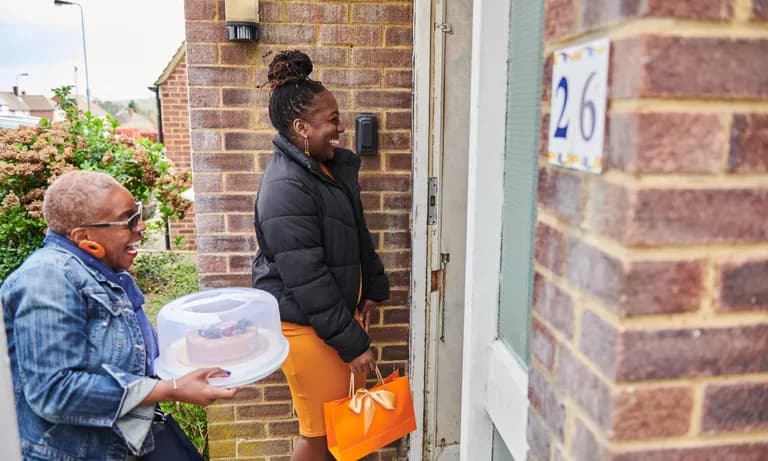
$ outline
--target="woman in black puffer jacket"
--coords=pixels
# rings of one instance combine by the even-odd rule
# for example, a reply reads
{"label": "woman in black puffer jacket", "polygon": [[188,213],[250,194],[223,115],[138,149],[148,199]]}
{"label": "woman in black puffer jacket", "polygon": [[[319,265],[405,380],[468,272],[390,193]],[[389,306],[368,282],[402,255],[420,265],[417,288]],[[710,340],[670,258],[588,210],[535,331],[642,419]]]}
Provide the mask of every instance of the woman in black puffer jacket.
{"label": "woman in black puffer jacket", "polygon": [[323,418],[323,402],[345,397],[348,391],[351,371],[361,384],[367,372],[376,368],[366,330],[371,309],[389,297],[389,283],[381,261],[376,253],[364,218],[358,181],[360,159],[351,151],[337,147],[340,134],[344,132],[335,98],[322,84],[309,78],[313,67],[308,55],[298,51],[287,51],[276,56],[270,65],[268,77],[272,89],[269,107],[270,120],[278,132],[273,141],[276,149],[262,179],[256,203],[255,226],[260,249],[253,266],[253,286],[270,292],[278,298],[283,331],[290,344],[289,356],[283,366],[299,421],[300,438],[294,446],[292,461],[333,459],[327,451]]}

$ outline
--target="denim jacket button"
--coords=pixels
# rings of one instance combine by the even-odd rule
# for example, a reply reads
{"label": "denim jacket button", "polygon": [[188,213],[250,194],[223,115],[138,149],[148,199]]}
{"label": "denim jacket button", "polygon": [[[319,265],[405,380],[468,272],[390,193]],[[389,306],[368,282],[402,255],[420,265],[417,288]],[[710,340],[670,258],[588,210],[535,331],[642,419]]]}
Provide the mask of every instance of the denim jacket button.
{"label": "denim jacket button", "polygon": [[137,349],[142,350],[144,349],[144,346],[140,344],[136,344],[134,347]]}

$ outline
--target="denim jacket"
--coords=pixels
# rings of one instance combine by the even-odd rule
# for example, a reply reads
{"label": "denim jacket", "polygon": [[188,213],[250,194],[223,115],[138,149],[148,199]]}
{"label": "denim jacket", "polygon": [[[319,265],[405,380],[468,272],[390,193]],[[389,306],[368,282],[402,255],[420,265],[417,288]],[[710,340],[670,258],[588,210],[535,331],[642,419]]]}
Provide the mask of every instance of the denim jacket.
{"label": "denim jacket", "polygon": [[153,388],[157,381],[146,377],[146,346],[130,301],[124,290],[87,265],[62,246],[49,242],[26,260],[23,265],[6,279],[0,289],[23,454],[25,460],[68,461],[124,461],[131,455],[142,455],[154,449],[154,441],[149,431],[154,406],[140,404]]}

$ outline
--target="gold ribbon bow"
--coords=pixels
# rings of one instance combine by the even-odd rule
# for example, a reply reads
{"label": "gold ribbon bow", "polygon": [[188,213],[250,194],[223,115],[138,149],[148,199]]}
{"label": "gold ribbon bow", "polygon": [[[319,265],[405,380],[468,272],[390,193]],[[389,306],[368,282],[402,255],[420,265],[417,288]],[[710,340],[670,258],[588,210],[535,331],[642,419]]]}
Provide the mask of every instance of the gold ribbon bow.
{"label": "gold ribbon bow", "polygon": [[376,408],[375,402],[387,410],[394,410],[396,397],[394,393],[385,389],[370,391],[363,388],[357,390],[353,396],[348,406],[355,414],[363,413],[364,423],[364,435],[368,432],[375,416]]}

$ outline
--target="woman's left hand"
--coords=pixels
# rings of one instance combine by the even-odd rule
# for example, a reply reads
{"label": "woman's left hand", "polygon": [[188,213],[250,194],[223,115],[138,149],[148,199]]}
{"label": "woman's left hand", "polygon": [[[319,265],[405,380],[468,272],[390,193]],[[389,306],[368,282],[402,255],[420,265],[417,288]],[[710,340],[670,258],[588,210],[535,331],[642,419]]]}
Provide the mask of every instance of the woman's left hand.
{"label": "woman's left hand", "polygon": [[358,305],[359,310],[363,327],[367,332],[370,325],[370,319],[372,311],[376,308],[378,304],[374,301],[366,299],[362,299]]}

